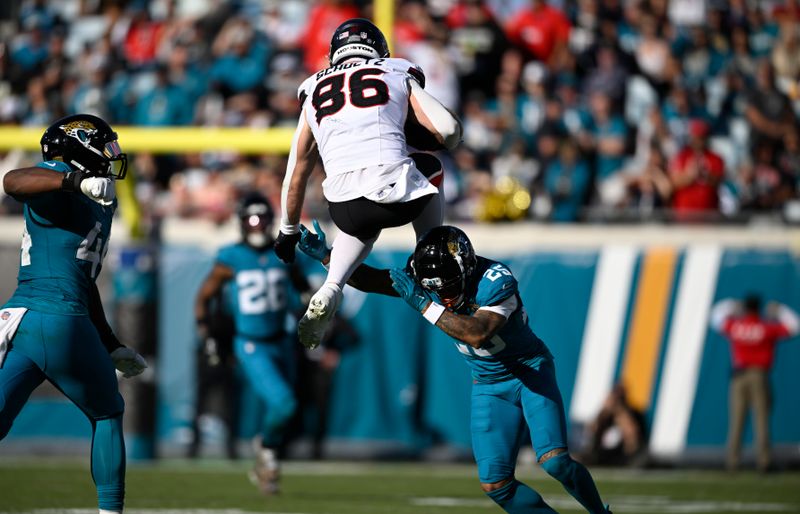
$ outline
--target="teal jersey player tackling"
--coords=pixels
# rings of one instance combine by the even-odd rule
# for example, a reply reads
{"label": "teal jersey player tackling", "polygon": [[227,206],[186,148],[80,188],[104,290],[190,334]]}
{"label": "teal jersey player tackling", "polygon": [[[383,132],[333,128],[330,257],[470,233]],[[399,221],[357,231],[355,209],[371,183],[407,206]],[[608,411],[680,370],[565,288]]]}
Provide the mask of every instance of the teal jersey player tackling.
{"label": "teal jersey player tackling", "polygon": [[295,366],[294,337],[285,330],[290,298],[294,290],[304,291],[308,289],[308,284],[297,266],[284,263],[276,256],[270,231],[274,220],[273,210],[266,198],[256,193],[251,193],[242,200],[238,213],[243,241],[223,247],[218,251],[213,268],[201,286],[195,304],[195,314],[201,339],[208,335],[208,304],[228,283],[234,324],[234,354],[248,381],[265,406],[265,412],[256,449],[256,463],[250,474],[251,481],[266,495],[278,493],[279,467],[276,450],[283,441],[284,433],[296,409],[297,403],[293,389]]}
{"label": "teal jersey player tackling", "polygon": [[118,389],[115,367],[126,377],[138,375],[147,367],[144,359],[134,351],[121,345],[106,321],[95,282],[106,252],[116,202],[113,181],[124,178],[128,159],[120,150],[115,132],[102,119],[81,113],[59,120],[46,130],[41,141],[44,162],[34,167],[12,170],[5,175],[3,185],[6,193],[24,203],[24,224],[17,289],[11,298],[0,310],[0,440],[7,435],[14,420],[35,388],[45,380],[52,383],[80,408],[90,421],[92,429],[91,474],[95,483],[100,514],[122,513],[124,499],[125,455],[122,422],[124,403]]}
{"label": "teal jersey player tackling", "polygon": [[[442,226],[430,230],[419,241],[405,269],[382,270],[363,265],[356,269],[348,283],[363,291],[401,297],[431,323],[452,337],[471,369],[473,378],[470,427],[474,455],[482,488],[493,501],[509,514],[551,514],[555,513],[538,492],[515,478],[516,463],[525,430],[529,432],[539,465],[552,476],[591,514],[605,514],[610,512],[602,502],[589,471],[570,457],[567,447],[566,424],[563,403],[556,380],[553,358],[545,345],[531,330],[512,272],[505,264],[475,255],[470,241],[464,232],[452,226]],[[319,226],[315,224],[317,235],[301,227],[300,250],[325,263],[329,252]]]}

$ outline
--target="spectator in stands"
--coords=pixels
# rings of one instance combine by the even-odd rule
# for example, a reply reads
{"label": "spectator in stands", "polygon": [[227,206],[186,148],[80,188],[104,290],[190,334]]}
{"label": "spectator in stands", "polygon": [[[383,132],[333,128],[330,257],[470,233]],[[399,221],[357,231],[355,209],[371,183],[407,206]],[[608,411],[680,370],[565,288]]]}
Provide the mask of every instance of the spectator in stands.
{"label": "spectator in stands", "polygon": [[742,210],[752,210],[765,211],[779,208],[787,199],[791,197],[794,191],[793,170],[791,175],[785,175],[775,164],[776,160],[774,147],[770,145],[761,145],[754,149],[752,162],[745,163],[741,168],[737,184],[737,192]]}
{"label": "spectator in stands", "polygon": [[139,99],[134,109],[133,118],[135,124],[146,126],[165,126],[189,124],[193,117],[193,106],[184,91],[172,84],[169,78],[167,68],[160,64],[156,71],[156,83],[153,88]]}
{"label": "spectator in stands", "polygon": [[657,212],[669,206],[670,199],[672,194],[672,185],[667,170],[667,160],[657,145],[653,145],[650,150],[645,165],[639,170],[634,169],[632,174],[625,177],[627,185],[627,197],[624,206],[641,219],[649,219]]}
{"label": "spectator in stands", "polygon": [[558,158],[547,165],[544,176],[544,185],[552,206],[550,220],[557,222],[574,222],[578,220],[590,185],[591,173],[588,162],[582,157],[576,144],[571,138],[565,138],[561,140]]}
{"label": "spectator in stands", "polygon": [[617,111],[621,110],[624,103],[625,90],[628,77],[627,71],[619,61],[616,49],[611,44],[601,44],[596,49],[596,57],[597,65],[584,80],[584,92],[586,96],[591,97],[596,93],[603,94],[611,100],[612,108]]}
{"label": "spectator in stands", "polygon": [[590,98],[591,123],[578,135],[583,151],[595,153],[595,180],[601,204],[608,207],[617,206],[623,199],[624,187],[620,180],[619,173],[623,168],[628,128],[623,118],[619,115],[612,111],[612,102],[610,97],[602,93],[594,93]]}
{"label": "spectator in stands", "polygon": [[793,129],[795,121],[791,103],[787,96],[777,89],[774,76],[774,71],[769,61],[761,60],[757,66],[755,87],[748,94],[745,116],[750,126],[750,134],[751,148],[755,148],[761,145],[772,145],[777,147],[785,133]]}
{"label": "spectator in stands", "polygon": [[662,30],[659,26],[658,19],[654,13],[647,11],[641,13],[638,26],[639,34],[638,43],[635,48],[635,58],[640,70],[663,99],[668,89],[669,83],[677,73],[675,60],[671,56],[669,44],[662,36]]}
{"label": "spectator in stands", "polygon": [[676,83],[671,88],[669,96],[665,100],[662,105],[662,115],[668,129],[670,136],[679,148],[687,144],[689,140],[689,125],[691,121],[696,119],[707,120],[708,116],[702,105],[696,101],[696,96],[692,96],[688,88],[683,83]]}
{"label": "spectator in stands", "polygon": [[266,65],[270,52],[268,44],[257,36],[248,20],[240,18],[235,18],[228,21],[222,29],[213,44],[212,49],[215,59],[210,71],[210,79],[221,86],[221,91],[225,97],[239,93],[252,90],[263,83]]}
{"label": "spectator in stands", "polygon": [[800,34],[798,26],[798,21],[792,16],[787,16],[780,22],[780,30],[778,39],[771,53],[771,61],[777,79],[785,81],[787,83],[795,83],[800,77]]}
{"label": "spectator in stands", "polygon": [[494,78],[500,74],[502,56],[509,46],[504,33],[483,1],[479,0],[461,0],[450,11],[445,20],[450,30],[451,47],[454,51],[455,61],[460,78],[460,95],[464,97],[471,92],[478,91],[489,97],[494,93]]}
{"label": "spectator in stands", "polygon": [[724,164],[721,157],[708,148],[709,125],[704,121],[699,119],[693,119],[689,124],[689,144],[682,149],[675,157],[670,165],[669,174],[673,190],[672,207],[678,220],[688,221],[697,217],[718,212],[719,199],[717,189],[724,176]]}
{"label": "spectator in stands", "polygon": [[768,305],[766,316],[761,313],[761,297],[751,293],[740,303],[734,300],[723,300],[715,305],[711,313],[711,326],[730,340],[733,370],[730,386],[730,401],[727,466],[729,470],[736,471],[740,466],[741,443],[745,419],[749,410],[753,409],[757,456],[757,469],[763,473],[771,469],[769,420],[771,408],[771,393],[769,383],[769,373],[775,358],[776,343],[782,339],[795,336],[800,330],[800,319],[795,312],[785,305],[773,302]]}
{"label": "spectator in stands", "polygon": [[139,68],[147,66],[155,62],[156,52],[161,40],[166,25],[160,21],[153,20],[147,8],[136,8],[124,41],[123,50],[126,61],[134,68]]}
{"label": "spectator in stands", "polygon": [[303,45],[305,67],[308,73],[313,73],[328,66],[328,56],[330,44],[330,36],[341,23],[351,18],[356,18],[360,16],[360,12],[351,0],[321,0],[311,9],[302,39]]}
{"label": "spectator in stands", "polygon": [[523,9],[510,19],[505,29],[507,35],[510,41],[526,52],[530,57],[550,65],[556,63],[566,49],[571,26],[569,21],[561,11],[551,5],[545,0],[530,0],[530,6]]}

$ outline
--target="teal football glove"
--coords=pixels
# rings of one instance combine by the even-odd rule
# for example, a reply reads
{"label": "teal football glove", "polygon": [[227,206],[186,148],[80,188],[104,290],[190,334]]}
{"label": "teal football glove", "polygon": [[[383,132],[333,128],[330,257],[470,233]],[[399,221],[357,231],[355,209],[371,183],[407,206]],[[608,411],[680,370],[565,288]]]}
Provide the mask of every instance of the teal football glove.
{"label": "teal football glove", "polygon": [[300,239],[297,247],[304,253],[317,261],[322,262],[327,258],[330,252],[326,242],[326,236],[324,232],[321,228],[318,221],[314,218],[313,223],[314,232],[312,232],[303,225],[300,226]]}
{"label": "teal football glove", "polygon": [[410,275],[400,268],[393,268],[389,270],[392,281],[392,286],[397,293],[413,308],[421,314],[432,300],[430,296],[422,288]]}

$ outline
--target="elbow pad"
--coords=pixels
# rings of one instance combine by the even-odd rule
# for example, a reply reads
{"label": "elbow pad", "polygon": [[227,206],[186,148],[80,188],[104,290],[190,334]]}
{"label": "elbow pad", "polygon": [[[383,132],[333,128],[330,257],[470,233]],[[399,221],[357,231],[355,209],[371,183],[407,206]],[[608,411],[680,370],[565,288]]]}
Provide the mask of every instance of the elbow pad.
{"label": "elbow pad", "polygon": [[424,90],[415,80],[409,80],[409,86],[412,94],[416,99],[423,112],[431,122],[436,130],[443,139],[445,147],[451,150],[455,148],[461,140],[462,134],[462,129],[461,124],[457,117],[453,114],[435,98]]}

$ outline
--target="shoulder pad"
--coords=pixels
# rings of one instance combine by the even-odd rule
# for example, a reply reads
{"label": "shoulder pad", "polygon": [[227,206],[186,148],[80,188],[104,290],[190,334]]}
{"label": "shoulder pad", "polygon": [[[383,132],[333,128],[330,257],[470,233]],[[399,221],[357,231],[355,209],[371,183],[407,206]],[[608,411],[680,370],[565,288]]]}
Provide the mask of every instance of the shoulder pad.
{"label": "shoulder pad", "polygon": [[301,105],[302,106],[309,94],[309,90],[316,78],[316,75],[311,75],[304,80],[298,88],[297,97]]}
{"label": "shoulder pad", "polygon": [[498,304],[516,294],[518,290],[518,285],[516,280],[508,267],[502,263],[494,262],[484,272],[479,281],[476,296],[476,303],[481,306],[489,306]]}

